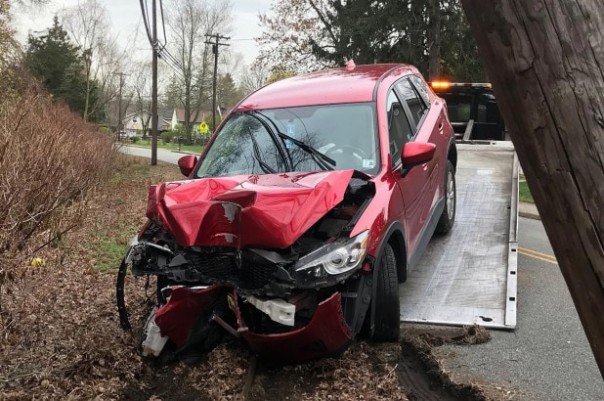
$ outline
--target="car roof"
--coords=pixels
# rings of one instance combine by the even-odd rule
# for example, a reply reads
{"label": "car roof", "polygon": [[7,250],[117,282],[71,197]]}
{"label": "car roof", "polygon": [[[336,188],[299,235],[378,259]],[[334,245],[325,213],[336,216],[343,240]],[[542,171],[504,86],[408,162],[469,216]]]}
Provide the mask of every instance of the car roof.
{"label": "car roof", "polygon": [[267,109],[327,104],[333,104],[363,102],[373,101],[376,85],[382,78],[390,75],[401,76],[410,73],[418,73],[414,66],[402,64],[374,64],[372,65],[360,65],[349,68],[330,69],[288,78],[268,85],[258,90],[250,95],[240,103],[237,110],[246,110]]}

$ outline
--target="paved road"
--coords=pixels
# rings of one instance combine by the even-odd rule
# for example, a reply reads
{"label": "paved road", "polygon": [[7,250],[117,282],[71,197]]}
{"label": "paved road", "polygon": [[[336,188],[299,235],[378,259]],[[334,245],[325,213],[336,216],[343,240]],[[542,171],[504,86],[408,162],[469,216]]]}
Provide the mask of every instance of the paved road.
{"label": "paved road", "polygon": [[518,316],[517,327],[514,332],[491,331],[492,340],[485,344],[471,347],[447,346],[444,351],[453,351],[454,355],[447,363],[455,372],[486,382],[507,384],[519,389],[525,400],[574,400],[599,401],[604,400],[604,384],[584,333],[570,295],[555,260],[541,222],[537,220],[520,218],[519,239],[520,252],[518,264]]}
{"label": "paved road", "polygon": [[[158,160],[163,161],[168,163],[177,164],[179,158],[190,153],[179,153],[174,151],[158,148],[157,151]],[[151,158],[151,149],[147,148],[128,146],[123,146],[120,150],[121,152],[132,155]]]}
{"label": "paved road", "polygon": [[[557,265],[540,220],[520,218],[519,224],[518,303],[517,327],[514,332],[492,330],[492,340],[486,344],[474,346],[445,346],[443,351],[453,351],[447,365],[456,372],[477,379],[482,382],[506,384],[519,389],[525,400],[536,401],[564,400],[599,401],[604,400],[604,382],[601,377],[585,336],[573,303]],[[176,164],[182,154],[158,148],[158,160]],[[122,152],[144,157],[150,157],[150,149],[131,147],[123,147]]]}

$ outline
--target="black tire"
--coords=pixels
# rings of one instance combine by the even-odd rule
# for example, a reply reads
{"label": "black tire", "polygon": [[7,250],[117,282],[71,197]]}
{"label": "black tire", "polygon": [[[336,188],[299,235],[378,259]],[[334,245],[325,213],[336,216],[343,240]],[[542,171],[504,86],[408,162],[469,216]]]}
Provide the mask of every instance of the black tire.
{"label": "black tire", "polygon": [[436,234],[441,235],[447,234],[453,226],[455,218],[456,208],[456,193],[455,170],[453,164],[448,159],[445,177],[445,206],[437,225],[435,231]]}
{"label": "black tire", "polygon": [[386,244],[382,255],[376,267],[377,271],[376,295],[373,301],[375,304],[374,331],[371,338],[376,341],[391,342],[398,341],[400,334],[400,303],[398,287],[396,260],[394,252],[390,245]]}

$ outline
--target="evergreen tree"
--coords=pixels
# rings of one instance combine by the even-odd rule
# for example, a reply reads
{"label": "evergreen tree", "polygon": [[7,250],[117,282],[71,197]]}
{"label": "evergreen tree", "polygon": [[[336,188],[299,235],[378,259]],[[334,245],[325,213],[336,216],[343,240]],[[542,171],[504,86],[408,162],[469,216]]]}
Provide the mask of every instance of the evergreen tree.
{"label": "evergreen tree", "polygon": [[[80,49],[69,40],[68,34],[60,24],[56,15],[52,26],[47,33],[37,37],[30,35],[28,39],[28,43],[25,58],[25,64],[34,76],[38,78],[55,98],[64,101],[73,111],[83,115],[85,104],[86,81],[84,61]],[[95,100],[98,95],[98,85],[93,81],[91,95]],[[102,113],[90,116],[91,120],[99,121],[102,117]]]}
{"label": "evergreen tree", "polygon": [[[300,72],[298,66],[315,67],[342,65],[351,58],[358,64],[393,62],[414,64],[427,77],[431,50],[435,45],[440,48],[439,64],[444,75],[452,79],[467,81],[481,81],[485,79],[477,47],[462,9],[459,0],[393,0],[385,1],[363,0],[276,0],[273,4],[272,13],[259,17],[264,30],[259,42],[263,46],[262,55],[279,67]],[[440,28],[438,40],[432,40],[434,27]],[[435,15],[440,17],[438,25],[433,25],[436,19]]]}
{"label": "evergreen tree", "polygon": [[230,73],[227,73],[218,77],[217,87],[217,91],[218,105],[226,110],[227,110],[234,106],[244,95],[243,91],[237,87]]}

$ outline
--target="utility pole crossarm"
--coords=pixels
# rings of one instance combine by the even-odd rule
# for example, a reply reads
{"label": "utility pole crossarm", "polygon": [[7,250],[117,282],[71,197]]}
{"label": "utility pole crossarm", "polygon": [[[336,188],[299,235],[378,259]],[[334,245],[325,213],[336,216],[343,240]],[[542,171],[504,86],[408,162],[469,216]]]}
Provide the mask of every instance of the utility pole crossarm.
{"label": "utility pole crossarm", "polygon": [[214,41],[206,40],[204,43],[212,45],[212,51],[214,55],[214,61],[213,84],[213,89],[212,112],[212,130],[215,131],[216,127],[216,111],[217,107],[216,103],[217,87],[217,77],[218,55],[220,46],[230,46],[229,44],[220,42],[221,39],[225,40],[229,40],[231,38],[229,37],[218,34],[206,34],[206,37],[214,39]]}

